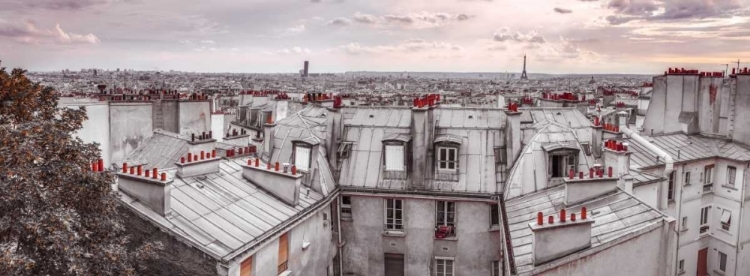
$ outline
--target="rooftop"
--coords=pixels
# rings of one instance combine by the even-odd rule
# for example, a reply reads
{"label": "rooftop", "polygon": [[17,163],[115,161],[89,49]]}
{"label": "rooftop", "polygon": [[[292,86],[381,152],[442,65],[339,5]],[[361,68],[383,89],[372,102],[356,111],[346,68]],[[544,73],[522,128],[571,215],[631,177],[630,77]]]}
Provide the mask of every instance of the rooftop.
{"label": "rooftop", "polygon": [[[656,146],[667,152],[674,160],[677,163],[717,157],[740,161],[750,161],[750,151],[747,146],[726,139],[709,137],[701,135],[688,135],[681,133],[676,133],[647,137],[643,137],[650,141]],[[629,143],[628,151],[632,152],[631,159],[631,167],[640,168],[646,168],[655,166],[664,165],[663,157],[657,160],[657,155],[633,141],[626,139]]]}
{"label": "rooftop", "polygon": [[[578,213],[583,205],[588,209],[589,217],[595,220],[592,226],[591,248],[602,246],[619,238],[649,227],[668,217],[659,212],[632,196],[618,189],[614,192],[583,203],[565,208],[570,213]],[[564,206],[565,186],[559,186],[539,191],[509,200],[505,203],[514,259],[518,274],[529,274],[535,268],[532,258],[532,231],[529,227],[529,223],[534,223],[538,212],[543,212],[545,216],[550,215],[557,215]]]}

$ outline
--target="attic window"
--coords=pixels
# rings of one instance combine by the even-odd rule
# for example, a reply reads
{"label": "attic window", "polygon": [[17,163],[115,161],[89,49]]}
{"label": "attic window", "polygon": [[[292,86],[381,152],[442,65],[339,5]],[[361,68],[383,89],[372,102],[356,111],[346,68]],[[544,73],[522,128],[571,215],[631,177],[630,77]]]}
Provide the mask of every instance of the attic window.
{"label": "attic window", "polygon": [[405,165],[404,144],[386,144],[385,147],[385,171],[405,171]]}
{"label": "attic window", "polygon": [[583,147],[584,152],[587,156],[591,156],[592,154],[591,147],[589,143],[581,143],[582,149]]}
{"label": "attic window", "polygon": [[725,210],[722,211],[721,221],[722,229],[728,231],[730,227],[731,223],[731,213],[730,211],[725,209]]}
{"label": "attic window", "polygon": [[312,149],[311,145],[303,143],[295,143],[294,146],[294,157],[293,155],[294,164],[298,170],[307,171],[309,170],[311,161],[311,155]]}
{"label": "attic window", "polygon": [[345,159],[349,157],[350,155],[351,147],[353,143],[351,142],[342,142],[339,146],[337,152],[339,158],[341,159]]}

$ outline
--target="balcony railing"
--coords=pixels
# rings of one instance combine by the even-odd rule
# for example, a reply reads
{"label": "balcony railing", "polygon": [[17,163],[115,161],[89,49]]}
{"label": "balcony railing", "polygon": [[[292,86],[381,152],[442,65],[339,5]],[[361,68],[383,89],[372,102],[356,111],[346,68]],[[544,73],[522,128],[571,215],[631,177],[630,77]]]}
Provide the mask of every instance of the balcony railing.
{"label": "balcony railing", "polygon": [[703,192],[711,192],[713,188],[713,184],[707,184],[703,185]]}
{"label": "balcony railing", "polygon": [[392,171],[384,170],[383,173],[383,179],[396,180],[404,180],[407,178],[407,174],[406,171]]}
{"label": "balcony railing", "polygon": [[701,234],[708,232],[708,230],[711,228],[707,225],[703,226],[701,226],[699,231],[700,231]]}
{"label": "balcony railing", "polygon": [[283,263],[279,264],[277,268],[277,272],[280,274],[288,269],[288,261],[284,261]]}

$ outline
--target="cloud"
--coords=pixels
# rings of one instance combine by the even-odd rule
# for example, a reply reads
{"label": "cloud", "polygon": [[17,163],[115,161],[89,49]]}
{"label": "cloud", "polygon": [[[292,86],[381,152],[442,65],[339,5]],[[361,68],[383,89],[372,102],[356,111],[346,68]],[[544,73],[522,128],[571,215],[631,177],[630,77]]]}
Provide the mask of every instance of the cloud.
{"label": "cloud", "polygon": [[326,23],[327,25],[342,26],[347,26],[352,24],[351,20],[347,18],[341,17],[340,18],[336,18]]}
{"label": "cloud", "polygon": [[659,1],[651,0],[610,0],[607,4],[607,8],[613,10],[616,14],[605,17],[608,22],[613,25],[623,24],[634,20],[655,21],[668,21],[694,19],[721,18],[725,18],[737,15],[747,15],[747,9],[743,9],[740,0],[663,0]]}
{"label": "cloud", "polygon": [[19,10],[40,9],[61,11],[62,10],[80,10],[95,6],[113,3],[130,2],[136,2],[133,0],[31,0],[6,0],[2,8],[9,10]]}
{"label": "cloud", "polygon": [[306,54],[310,54],[312,51],[310,49],[297,46],[290,48],[286,48],[271,52],[264,52],[265,54],[270,55],[291,55]]}
{"label": "cloud", "polygon": [[568,9],[561,8],[557,7],[556,6],[553,10],[557,13],[563,14],[567,14],[572,13],[572,10]]}
{"label": "cloud", "polygon": [[401,14],[396,14],[374,15],[357,12],[353,14],[352,19],[355,23],[371,25],[377,27],[384,28],[393,27],[418,29],[438,27],[455,22],[470,20],[473,17],[466,14],[452,14],[440,12],[436,12],[420,11],[421,12],[416,12]]}
{"label": "cloud", "polygon": [[336,51],[342,51],[348,54],[355,55],[359,55],[368,54],[372,55],[387,54],[402,54],[425,53],[435,54],[435,53],[448,51],[449,52],[459,52],[465,50],[461,46],[444,42],[428,41],[418,38],[413,38],[396,44],[388,45],[383,45],[365,46],[355,42],[340,46],[331,50]]}
{"label": "cloud", "polygon": [[40,29],[31,21],[26,21],[22,25],[0,22],[0,36],[12,38],[19,42],[35,44],[99,44],[100,40],[93,34],[79,34],[65,31],[61,28],[59,23],[55,25],[55,29],[46,30]]}
{"label": "cloud", "polygon": [[507,28],[503,28],[502,30],[493,34],[493,40],[499,42],[513,42],[535,44],[543,44],[547,42],[544,37],[540,35],[534,31],[532,31],[526,34],[523,34],[519,32],[514,33],[510,33],[510,32]]}
{"label": "cloud", "polygon": [[201,43],[203,44],[207,44],[212,45],[216,44],[215,41],[211,40],[202,40]]}

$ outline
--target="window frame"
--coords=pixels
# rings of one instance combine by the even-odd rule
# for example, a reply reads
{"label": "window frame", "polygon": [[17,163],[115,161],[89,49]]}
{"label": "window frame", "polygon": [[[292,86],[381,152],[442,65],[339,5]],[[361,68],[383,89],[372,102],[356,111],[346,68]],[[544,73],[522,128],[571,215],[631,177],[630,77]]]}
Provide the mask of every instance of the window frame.
{"label": "window frame", "polygon": [[704,177],[703,183],[704,185],[708,185],[713,184],[713,170],[715,166],[716,165],[708,165],[704,167],[704,173],[703,177]]}
{"label": "window frame", "polygon": [[724,253],[720,251],[718,251],[718,270],[723,273],[726,273],[728,258],[727,254]]}
{"label": "window frame", "polygon": [[[735,187],[736,180],[737,168],[734,166],[727,166],[727,185],[733,187]],[[731,178],[730,176],[731,174]]]}
{"label": "window frame", "polygon": [[681,220],[681,227],[683,231],[688,229],[688,216],[683,216]]}
{"label": "window frame", "polygon": [[[435,257],[435,264],[434,268],[435,274],[437,276],[454,276],[455,274],[455,261],[453,257]],[[440,265],[440,262],[443,262],[443,270],[441,271],[438,270],[438,266]],[[449,274],[447,268],[448,262],[450,262],[450,265],[451,269]]]}
{"label": "window frame", "polygon": [[[404,232],[404,204],[402,199],[392,198],[385,198],[384,201],[384,227],[385,231],[390,232]],[[393,215],[392,217],[389,217],[389,210],[391,210]],[[400,218],[397,218],[396,214],[397,212],[400,214]],[[396,202],[398,202],[400,206],[398,208]],[[394,227],[388,227],[392,225]]]}
{"label": "window frame", "polygon": [[491,276],[500,276],[500,261],[498,260],[496,260],[491,262]]}
{"label": "window frame", "polygon": [[684,186],[688,186],[691,185],[690,181],[691,176],[691,172],[689,171],[688,171],[684,173]]}
{"label": "window frame", "polygon": [[[549,178],[562,178],[567,177],[571,166],[573,166],[574,171],[578,171],[579,156],[580,152],[567,149],[558,150],[549,152],[548,153],[547,163],[548,171],[547,173]],[[560,171],[561,175],[557,176],[554,175],[554,158],[561,158],[558,162],[562,162],[562,171]],[[569,158],[573,159],[573,165],[569,164]]]}
{"label": "window frame", "polygon": [[[435,165],[438,171],[447,172],[454,172],[459,170],[459,147],[455,145],[440,144],[436,148],[435,152],[435,156],[436,164]],[[453,151],[454,155],[454,160],[450,160],[450,151]],[[445,163],[445,168],[440,167]],[[441,153],[445,150],[445,156]],[[454,168],[450,168],[451,163]]]}
{"label": "window frame", "polygon": [[[729,231],[731,226],[731,218],[732,212],[729,210],[725,208],[723,209],[722,210],[722,214],[720,218],[720,223],[723,230]],[[728,218],[727,222],[724,222],[724,214],[727,213],[729,218]]]}
{"label": "window frame", "polygon": [[700,234],[703,234],[709,232],[710,228],[710,219],[711,205],[701,206],[701,213],[699,223],[700,230]]}
{"label": "window frame", "polygon": [[[293,152],[292,156],[293,164],[296,168],[298,171],[309,172],[311,168],[312,163],[313,147],[312,145],[304,142],[296,141],[297,142],[293,142]],[[308,150],[308,154],[307,167],[305,168],[300,166],[297,159],[298,155],[298,150],[300,149],[304,149]]]}
{"label": "window frame", "polygon": [[[406,154],[407,156],[406,147],[406,143],[402,142],[394,141],[383,141],[383,167],[384,171],[397,172],[406,172],[408,165]],[[389,169],[388,162],[388,147],[401,147],[401,151],[402,167],[401,169]]]}
{"label": "window frame", "polygon": [[669,173],[668,180],[668,186],[667,197],[668,201],[674,201],[675,199],[675,189],[676,173],[677,172],[673,171]]}
{"label": "window frame", "polygon": [[499,213],[499,204],[490,204],[490,227],[499,227],[500,223]]}
{"label": "window frame", "polygon": [[[343,196],[342,194],[341,198],[340,211],[342,220],[348,220],[352,219],[353,216],[352,211],[351,200],[351,196]],[[347,198],[349,202],[348,204],[344,203],[344,198]]]}
{"label": "window frame", "polygon": [[678,272],[683,273],[685,272],[684,267],[684,259],[680,260],[679,259],[678,266]]}
{"label": "window frame", "polygon": [[495,163],[501,165],[507,165],[507,147],[497,147],[495,148],[494,149],[495,159]]}
{"label": "window frame", "polygon": [[[456,201],[449,201],[435,200],[435,215],[436,219],[435,226],[436,230],[441,226],[451,226],[452,230],[449,236],[450,238],[456,235],[457,216],[456,207]],[[450,214],[452,214],[452,221],[449,221]],[[440,206],[443,202],[442,210]],[[441,211],[442,213],[442,219],[440,216]]]}

